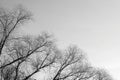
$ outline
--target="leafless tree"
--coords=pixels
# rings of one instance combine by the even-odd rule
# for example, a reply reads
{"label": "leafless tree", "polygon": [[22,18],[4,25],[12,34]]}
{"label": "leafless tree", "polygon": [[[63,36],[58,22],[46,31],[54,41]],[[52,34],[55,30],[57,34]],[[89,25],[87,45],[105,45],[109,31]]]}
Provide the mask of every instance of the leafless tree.
{"label": "leafless tree", "polygon": [[[1,78],[3,78],[3,80],[27,80],[31,78],[34,74],[38,72],[42,69],[46,67],[50,67],[50,65],[54,63],[56,58],[56,55],[55,54],[57,49],[56,48],[53,42],[47,34],[43,34],[36,38],[26,37],[25,36],[18,39],[15,39],[10,41],[6,43],[7,46],[4,52],[4,55],[1,55],[1,68],[0,66],[1,72]],[[7,75],[7,79],[6,77]]]}
{"label": "leafless tree", "polygon": [[25,22],[30,20],[31,18],[31,13],[23,8],[24,7],[17,7],[15,10],[11,11],[1,8],[0,11],[0,56],[2,53],[2,51],[4,47],[6,42],[7,42],[11,35],[16,29],[16,28],[22,24],[26,23]]}
{"label": "leafless tree", "polygon": [[59,56],[57,59],[57,63],[56,63],[54,68],[53,71],[54,69],[53,75],[49,78],[52,80],[80,80],[92,77],[93,74],[91,73],[92,69],[92,67],[88,64],[84,54],[83,55],[83,51],[74,46],[69,47],[67,50],[63,51],[65,52],[61,52],[60,51]]}
{"label": "leafless tree", "polygon": [[108,72],[106,70],[102,69],[96,69],[95,75],[94,75],[93,79],[96,80],[113,80],[113,79],[109,73],[108,75]]}
{"label": "leafless tree", "polygon": [[54,41],[51,37],[51,36],[46,33],[43,33],[37,37],[32,36],[28,36],[18,37],[17,38],[11,37],[11,35],[15,30],[15,29],[26,21],[30,20],[31,19],[31,15],[28,11],[21,7],[18,8],[12,12],[6,11],[5,9],[1,9],[0,14],[0,76],[1,80],[28,80],[32,79],[31,77],[36,73],[40,71],[40,69],[42,69],[46,67],[51,67],[49,66],[55,62],[55,57],[56,57],[55,53],[56,49],[55,46]]}
{"label": "leafless tree", "polygon": [[46,33],[42,33],[38,36],[37,37],[33,36],[29,36],[15,37],[11,34],[15,33],[16,29],[18,27],[31,19],[31,13],[22,7],[17,7],[16,9],[12,11],[8,11],[4,9],[0,9],[0,80],[36,80],[33,78],[33,74],[34,75],[42,70],[48,70],[49,68],[50,73],[50,77],[47,79],[52,80],[87,80],[91,79],[96,80],[112,80],[112,78],[103,70],[97,70],[89,64],[83,51],[75,46],[71,46],[66,50],[63,51],[56,48],[55,42],[51,35],[50,35]]}

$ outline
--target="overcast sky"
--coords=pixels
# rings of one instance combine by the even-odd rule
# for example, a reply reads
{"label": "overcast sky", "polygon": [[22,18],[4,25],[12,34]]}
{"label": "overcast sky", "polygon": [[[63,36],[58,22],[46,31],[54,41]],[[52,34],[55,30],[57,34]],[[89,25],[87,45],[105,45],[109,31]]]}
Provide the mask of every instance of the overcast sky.
{"label": "overcast sky", "polygon": [[118,0],[0,0],[0,6],[5,6],[3,7],[10,8],[16,6],[17,4],[21,4],[25,6],[26,8],[32,12],[34,16],[33,15],[34,19],[33,22],[26,24],[26,27],[22,28],[23,31],[33,34],[37,34],[41,32],[42,31],[47,31],[54,34],[54,35],[57,40],[58,45],[61,47],[65,47],[69,45],[70,44],[76,44],[87,53],[88,58],[92,64],[92,65],[101,67],[105,68],[112,74],[115,79],[120,80],[120,62],[119,64],[120,58],[120,1]]}

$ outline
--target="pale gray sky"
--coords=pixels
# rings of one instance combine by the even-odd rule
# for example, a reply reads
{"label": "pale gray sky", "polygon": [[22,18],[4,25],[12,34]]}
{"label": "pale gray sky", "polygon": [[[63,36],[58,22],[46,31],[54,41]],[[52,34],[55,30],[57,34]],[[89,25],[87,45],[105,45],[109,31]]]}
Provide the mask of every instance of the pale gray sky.
{"label": "pale gray sky", "polygon": [[76,44],[87,53],[89,59],[91,63],[95,66],[106,68],[113,76],[115,79],[120,80],[120,62],[119,64],[120,58],[120,1],[118,0],[0,0],[0,6],[3,6],[7,8],[16,6],[18,4],[22,4],[32,12],[34,16],[34,21],[28,24],[27,27],[22,28],[22,30],[35,34],[39,33],[42,31],[47,31],[54,34],[57,40],[60,47],[64,47],[69,45],[70,44]]}

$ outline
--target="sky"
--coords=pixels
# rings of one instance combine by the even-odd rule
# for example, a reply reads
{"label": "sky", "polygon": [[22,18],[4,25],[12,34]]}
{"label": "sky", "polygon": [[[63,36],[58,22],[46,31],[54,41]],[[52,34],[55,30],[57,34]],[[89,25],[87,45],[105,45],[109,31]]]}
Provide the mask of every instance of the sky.
{"label": "sky", "polygon": [[2,7],[9,8],[14,7],[19,4],[21,4],[27,8],[27,9],[33,13],[33,18],[34,18],[32,22],[25,24],[25,26],[21,30],[30,34],[38,34],[42,31],[46,31],[53,34],[57,40],[58,46],[62,48],[64,48],[70,45],[71,44],[75,44],[80,48],[86,53],[88,58],[92,65],[99,67],[104,68],[109,71],[109,72],[113,77],[116,80],[120,80],[120,62],[119,64],[120,58],[120,1],[118,0],[0,0],[0,7]]}

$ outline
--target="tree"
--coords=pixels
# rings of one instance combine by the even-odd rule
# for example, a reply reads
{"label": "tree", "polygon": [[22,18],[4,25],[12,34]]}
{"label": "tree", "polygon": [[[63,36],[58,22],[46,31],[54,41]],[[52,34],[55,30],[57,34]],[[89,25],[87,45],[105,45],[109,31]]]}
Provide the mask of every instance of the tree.
{"label": "tree", "polygon": [[59,57],[57,61],[58,61],[56,65],[55,63],[56,66],[55,71],[52,73],[54,74],[52,78],[50,79],[55,80],[75,80],[80,79],[78,80],[85,79],[89,78],[93,76],[93,74],[89,72],[92,70],[92,67],[88,64],[84,54],[83,54],[82,50],[79,49],[75,46],[70,46],[68,49],[63,52],[62,51],[60,56],[59,54]]}
{"label": "tree", "polygon": [[[22,80],[28,80],[33,75],[38,72],[39,72],[39,70],[49,66],[55,62],[55,56],[56,58],[55,51],[56,50],[54,45],[52,41],[50,40],[49,39],[49,35],[48,37],[45,33],[44,35],[42,35],[36,38],[31,39],[30,37],[25,37],[15,40],[17,39],[7,42],[6,46],[7,44],[6,50],[4,54],[5,55],[1,55],[1,68],[0,66],[1,72],[1,78],[2,76],[3,80],[21,80],[22,77]],[[26,65],[26,70],[25,68]],[[28,67],[28,71],[27,69]],[[7,76],[7,79],[6,78]]]}
{"label": "tree", "polygon": [[2,53],[2,51],[5,46],[6,41],[7,42],[11,35],[16,29],[16,28],[22,24],[23,24],[27,21],[31,19],[31,13],[26,10],[25,9],[21,7],[17,7],[15,10],[11,11],[6,10],[4,9],[0,9],[0,56]]}
{"label": "tree", "polygon": [[34,75],[42,70],[49,70],[50,72],[49,77],[46,79],[51,80],[87,80],[91,79],[96,80],[112,80],[112,78],[103,70],[97,70],[89,64],[83,51],[75,46],[71,46],[67,48],[69,49],[63,50],[58,49],[52,36],[47,33],[42,33],[38,36],[30,36],[26,35],[21,37],[14,37],[16,36],[12,35],[14,33],[15,35],[16,28],[17,28],[23,24],[31,19],[31,13],[22,7],[17,7],[16,9],[12,11],[8,11],[4,9],[1,9],[0,12],[0,80],[35,80],[35,78],[33,78],[33,74]]}
{"label": "tree", "polygon": [[[0,48],[0,76],[1,80],[26,80],[31,79],[31,76],[38,72],[39,72],[40,69],[47,67],[54,63],[55,59],[56,56],[54,54],[56,49],[52,39],[51,36],[45,33],[43,33],[37,37],[28,36],[18,37],[17,38],[11,37],[12,33],[16,30],[16,28],[27,21],[31,19],[31,15],[28,11],[21,7],[18,8],[13,11],[14,12],[5,11],[5,9],[2,9],[0,12]],[[28,67],[29,69],[28,71],[27,69]],[[26,70],[25,68],[26,67]]]}
{"label": "tree", "polygon": [[101,69],[96,69],[95,76],[94,75],[94,80],[113,80],[113,79],[110,74],[107,74],[109,73],[105,71],[107,70]]}

